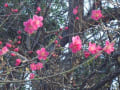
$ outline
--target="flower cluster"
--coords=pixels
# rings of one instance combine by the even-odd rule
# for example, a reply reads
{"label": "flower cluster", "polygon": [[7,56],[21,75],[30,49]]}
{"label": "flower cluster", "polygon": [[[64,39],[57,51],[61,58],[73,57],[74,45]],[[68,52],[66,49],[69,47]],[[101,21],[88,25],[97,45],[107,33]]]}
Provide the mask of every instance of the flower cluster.
{"label": "flower cluster", "polygon": [[76,37],[72,37],[72,43],[70,43],[69,48],[73,51],[71,52],[76,53],[81,50],[82,46],[82,42],[79,36],[74,36]]}
{"label": "flower cluster", "polygon": [[41,28],[43,26],[43,22],[41,21],[43,21],[43,17],[41,16],[34,15],[33,18],[34,19],[29,19],[29,20],[23,23],[25,27],[24,29],[26,33],[27,32],[29,34],[33,34],[35,30],[36,32],[40,26]]}
{"label": "flower cluster", "polygon": [[[112,54],[110,53],[114,51],[114,43],[110,43],[109,41],[106,41],[105,47],[103,49],[100,45],[96,45],[96,43],[93,43],[89,42],[89,44],[88,51],[84,51],[84,54],[86,58],[89,57],[90,54],[94,54],[95,55],[96,53],[96,58],[101,55],[101,52],[99,51],[103,51],[102,50],[108,54]],[[82,42],[79,36],[77,35],[78,36],[73,36],[72,39],[72,43],[70,43],[69,48],[73,51],[71,52],[76,53],[81,50],[82,46]]]}
{"label": "flower cluster", "polygon": [[43,68],[43,63],[36,63],[38,64],[33,63],[31,64],[30,65],[30,69],[33,71],[39,70]]}
{"label": "flower cluster", "polygon": [[99,51],[103,51],[102,50],[108,54],[112,54],[110,53],[114,51],[114,43],[110,43],[109,41],[106,41],[105,47],[103,49],[102,47],[98,45],[96,47],[96,44],[94,43],[89,42],[89,44],[88,51],[85,51],[84,54],[86,58],[91,54],[89,53],[93,54],[97,54],[96,57],[96,59],[99,55],[100,57],[101,52]]}

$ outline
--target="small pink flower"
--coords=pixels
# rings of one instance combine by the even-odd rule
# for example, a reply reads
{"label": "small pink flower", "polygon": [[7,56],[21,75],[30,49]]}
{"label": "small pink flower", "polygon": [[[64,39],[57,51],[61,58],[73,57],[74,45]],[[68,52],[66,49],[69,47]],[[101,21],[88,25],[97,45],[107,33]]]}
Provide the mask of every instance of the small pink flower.
{"label": "small pink flower", "polygon": [[46,59],[49,54],[49,52],[47,52],[45,48],[41,48],[41,49],[36,51],[36,52],[38,55],[38,59],[40,60],[44,59],[42,60],[46,60]]}
{"label": "small pink flower", "polygon": [[58,44],[58,40],[55,40],[54,43],[57,44]]}
{"label": "small pink flower", "polygon": [[17,44],[21,44],[21,41],[17,41]]}
{"label": "small pink flower", "polygon": [[102,49],[108,54],[112,54],[110,53],[114,51],[114,43],[110,43],[109,41],[106,41],[105,47]]}
{"label": "small pink flower", "polygon": [[62,36],[58,36],[58,37],[60,40],[64,38]]}
{"label": "small pink flower", "polygon": [[36,65],[37,64],[34,63],[30,64],[30,69],[33,71],[37,70],[36,69]]}
{"label": "small pink flower", "polygon": [[37,63],[36,66],[36,70],[39,70],[43,68],[43,63]]}
{"label": "small pink flower", "polygon": [[19,36],[16,37],[19,39],[23,38],[19,35]]}
{"label": "small pink flower", "polygon": [[91,54],[96,54],[96,52],[97,48],[95,43],[91,44],[93,43],[89,42],[89,47],[88,48],[89,52],[93,53]]}
{"label": "small pink flower", "polygon": [[14,51],[17,52],[19,51],[19,48],[15,48]]}
{"label": "small pink flower", "polygon": [[68,27],[65,27],[65,30],[68,30]]}
{"label": "small pink flower", "polygon": [[78,9],[76,8],[73,9],[73,14],[76,15],[78,13]]}
{"label": "small pink flower", "polygon": [[21,34],[21,30],[18,30],[17,33],[20,34]]}
{"label": "small pink flower", "polygon": [[84,51],[84,54],[87,59],[90,55],[91,54],[87,51]]}
{"label": "small pink flower", "polygon": [[8,49],[6,46],[4,46],[1,51],[2,51],[2,55],[6,54],[9,50]]}
{"label": "small pink flower", "polygon": [[0,46],[2,43],[2,41],[0,41]]}
{"label": "small pink flower", "polygon": [[12,46],[10,43],[6,43],[6,47],[11,48]]}
{"label": "small pink flower", "polygon": [[92,14],[91,17],[92,19],[97,21],[98,20],[103,17],[102,16],[101,10],[92,10]]}
{"label": "small pink flower", "polygon": [[38,28],[43,26],[43,22],[41,21],[43,21],[43,17],[41,16],[34,15],[33,18],[33,22],[34,26]]}
{"label": "small pink flower", "polygon": [[60,28],[60,31],[62,31],[62,28]]}
{"label": "small pink flower", "polygon": [[34,79],[35,75],[34,73],[30,73],[30,79]]}
{"label": "small pink flower", "polygon": [[37,7],[37,11],[40,12],[41,10],[41,8],[39,7]]}
{"label": "small pink flower", "polygon": [[16,59],[16,63],[15,66],[19,66],[21,63],[21,59]]}
{"label": "small pink flower", "polygon": [[59,45],[58,43],[57,47],[61,47],[60,43]]}
{"label": "small pink flower", "polygon": [[72,37],[72,43],[70,43],[69,48],[73,51],[71,52],[76,53],[81,50],[82,46],[82,42],[79,36],[78,35],[74,37]]}
{"label": "small pink flower", "polygon": [[29,20],[23,23],[25,27],[24,29],[26,33],[27,32],[29,34],[33,34],[36,29],[37,31],[37,29],[36,25],[33,24],[33,20],[31,19],[29,19]]}
{"label": "small pink flower", "polygon": [[5,2],[4,7],[8,7],[8,4],[6,3]]}
{"label": "small pink flower", "polygon": [[79,17],[74,18],[77,20],[79,20]]}
{"label": "small pink flower", "polygon": [[16,54],[15,53],[11,53],[11,56],[16,56]]}

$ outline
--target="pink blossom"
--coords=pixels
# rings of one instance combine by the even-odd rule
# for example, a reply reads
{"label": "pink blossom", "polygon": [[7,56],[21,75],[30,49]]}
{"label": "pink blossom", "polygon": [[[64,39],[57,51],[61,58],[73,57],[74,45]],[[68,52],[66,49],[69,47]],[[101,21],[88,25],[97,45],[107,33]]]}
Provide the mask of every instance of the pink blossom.
{"label": "pink blossom", "polygon": [[15,66],[19,66],[21,63],[21,59],[16,59],[16,63]]}
{"label": "pink blossom", "polygon": [[84,54],[87,59],[90,55],[91,54],[87,51],[84,51]]}
{"label": "pink blossom", "polygon": [[0,41],[0,46],[2,43],[2,41]]}
{"label": "pink blossom", "polygon": [[89,47],[88,48],[89,52],[93,53],[91,54],[96,54],[96,52],[97,48],[95,43],[91,44],[93,43],[89,42]]}
{"label": "pink blossom", "polygon": [[36,69],[36,65],[37,64],[34,63],[30,64],[30,69],[33,71],[37,70]]}
{"label": "pink blossom", "polygon": [[17,52],[19,51],[19,48],[15,48],[14,51]]}
{"label": "pink blossom", "polygon": [[7,47],[5,45],[0,51],[0,55],[4,55],[5,54],[9,51]]}
{"label": "pink blossom", "polygon": [[2,55],[6,54],[9,50],[8,49],[6,46],[4,46],[1,51],[2,51]]}
{"label": "pink blossom", "polygon": [[62,45],[58,44],[57,47],[60,47]]}
{"label": "pink blossom", "polygon": [[76,15],[78,13],[78,9],[76,8],[73,9],[73,14]]}
{"label": "pink blossom", "polygon": [[43,22],[43,17],[41,16],[34,15],[33,18],[33,22],[34,26],[38,28],[43,26],[42,20]]}
{"label": "pink blossom", "polygon": [[20,34],[21,34],[21,30],[18,30],[17,33]]}
{"label": "pink blossom", "polygon": [[34,33],[35,29],[36,31],[37,29],[36,25],[33,24],[33,20],[31,19],[29,19],[29,20],[23,23],[25,27],[24,29],[26,33],[27,32],[29,34],[30,34]]}
{"label": "pink blossom", "polygon": [[68,30],[68,27],[66,25],[65,30]]}
{"label": "pink blossom", "polygon": [[40,60],[44,59],[42,60],[46,60],[46,59],[49,54],[49,52],[47,52],[45,48],[41,48],[41,50],[37,50],[36,52],[38,55],[38,59]]}
{"label": "pink blossom", "polygon": [[92,14],[91,17],[92,19],[97,21],[98,20],[103,17],[102,16],[101,10],[92,10]]}
{"label": "pink blossom", "polygon": [[62,36],[58,36],[58,37],[60,40],[64,38]]}
{"label": "pink blossom", "polygon": [[74,37],[72,37],[72,43],[70,43],[69,48],[73,51],[71,52],[76,53],[81,50],[82,46],[82,42],[79,36],[78,35]]}
{"label": "pink blossom", "polygon": [[21,44],[21,41],[17,41],[17,44]]}
{"label": "pink blossom", "polygon": [[6,43],[6,47],[11,48],[12,46],[10,43]]}
{"label": "pink blossom", "polygon": [[36,66],[36,70],[39,70],[43,68],[43,63],[37,63]]}
{"label": "pink blossom", "polygon": [[23,38],[19,35],[19,36],[16,37],[19,39]]}
{"label": "pink blossom", "polygon": [[58,40],[55,40],[54,43],[57,44],[58,44]]}
{"label": "pink blossom", "polygon": [[112,54],[110,53],[114,51],[114,43],[110,43],[109,41],[106,41],[105,47],[102,49],[108,54]]}
{"label": "pink blossom", "polygon": [[16,56],[16,54],[15,53],[11,53],[11,56]]}
{"label": "pink blossom", "polygon": [[35,75],[34,73],[30,73],[30,79],[34,79]]}
{"label": "pink blossom", "polygon": [[39,7],[37,7],[37,11],[40,12],[41,10],[41,8]]}
{"label": "pink blossom", "polygon": [[4,7],[8,7],[8,4],[6,3],[5,2]]}
{"label": "pink blossom", "polygon": [[77,20],[79,20],[79,17],[74,18]]}

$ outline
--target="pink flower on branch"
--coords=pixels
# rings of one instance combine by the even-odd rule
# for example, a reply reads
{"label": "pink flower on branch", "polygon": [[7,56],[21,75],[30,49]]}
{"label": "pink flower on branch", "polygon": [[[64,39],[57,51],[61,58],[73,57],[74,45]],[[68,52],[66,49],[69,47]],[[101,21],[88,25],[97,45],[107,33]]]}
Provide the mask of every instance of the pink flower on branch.
{"label": "pink flower on branch", "polygon": [[41,48],[41,49],[36,51],[36,52],[38,55],[38,59],[40,60],[44,59],[42,60],[46,60],[48,55],[49,55],[49,51],[48,53],[45,48]]}
{"label": "pink flower on branch", "polygon": [[33,18],[33,22],[34,26],[38,28],[43,26],[42,20],[43,22],[43,17],[41,16],[34,15]]}
{"label": "pink flower on branch", "polygon": [[25,27],[24,29],[26,33],[27,32],[29,34],[35,33],[33,32],[38,29],[37,28],[33,23],[33,21],[34,20],[30,19],[29,20],[23,23]]}
{"label": "pink flower on branch", "polygon": [[95,43],[91,44],[93,43],[89,42],[89,46],[88,49],[91,54],[96,54],[96,52],[97,48]]}
{"label": "pink flower on branch", "polygon": [[34,73],[30,73],[30,79],[34,79],[35,75]]}
{"label": "pink flower on branch", "polygon": [[33,71],[37,70],[36,69],[36,65],[37,64],[34,63],[30,64],[30,69]]}
{"label": "pink flower on branch", "polygon": [[8,4],[6,3],[5,2],[4,7],[8,7]]}
{"label": "pink flower on branch", "polygon": [[43,63],[37,63],[36,66],[36,70],[39,70],[43,68]]}
{"label": "pink flower on branch", "polygon": [[16,59],[16,63],[15,66],[19,66],[21,63],[21,59]]}
{"label": "pink flower on branch", "polygon": [[71,52],[76,53],[81,50],[82,46],[82,41],[81,41],[79,36],[74,36],[76,37],[72,37],[72,43],[70,43],[69,48],[73,51]]}
{"label": "pink flower on branch", "polygon": [[98,20],[101,18],[102,18],[103,14],[102,16],[101,10],[92,10],[92,14],[91,17],[92,19],[97,21]]}
{"label": "pink flower on branch", "polygon": [[12,46],[10,43],[6,43],[6,47],[11,48]]}
{"label": "pink flower on branch", "polygon": [[0,49],[0,55],[4,55],[5,54],[9,51],[7,47],[5,45],[2,49],[1,51]]}
{"label": "pink flower on branch", "polygon": [[38,13],[39,11],[40,13],[41,9],[38,5],[37,10]]}
{"label": "pink flower on branch", "polygon": [[78,9],[76,8],[73,9],[73,14],[76,15],[78,13]]}
{"label": "pink flower on branch", "polygon": [[89,51],[84,51],[84,54],[87,59],[90,55]]}
{"label": "pink flower on branch", "polygon": [[114,51],[114,43],[110,43],[109,41],[106,41],[105,46],[103,49],[107,54],[112,54],[110,53]]}

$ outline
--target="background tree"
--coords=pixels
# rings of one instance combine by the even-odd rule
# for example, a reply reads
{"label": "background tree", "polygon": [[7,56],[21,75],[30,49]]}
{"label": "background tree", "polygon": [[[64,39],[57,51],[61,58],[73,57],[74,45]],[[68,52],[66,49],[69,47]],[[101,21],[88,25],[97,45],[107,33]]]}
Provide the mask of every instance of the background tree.
{"label": "background tree", "polygon": [[[120,62],[119,58],[120,56],[120,35],[119,28],[120,30],[119,15],[120,15],[119,10],[120,0],[14,0],[16,1],[11,0],[5,1],[6,0],[1,0],[0,7],[1,8],[0,13],[0,39],[2,43],[0,47],[1,49],[5,46],[9,47],[9,52],[4,55],[0,55],[0,89],[12,90],[16,89],[21,90],[29,89],[38,90],[61,90],[65,89],[72,90],[99,90],[97,89],[106,90],[112,88],[119,88]],[[97,54],[93,54],[89,53],[90,54],[87,58],[84,52],[88,50],[89,46],[89,42],[95,43],[103,48],[105,47],[106,40],[107,40],[114,44],[115,50],[110,55],[102,50],[100,56],[96,57]],[[40,16],[43,16],[44,20],[43,21],[43,27],[39,28],[36,32],[30,35],[25,32],[23,23],[33,17],[36,14]],[[76,53],[72,53],[71,49],[69,49],[69,45],[71,44],[73,36],[77,36],[75,35],[79,35],[82,42],[82,49]],[[43,48],[44,46],[49,53],[49,55],[46,60],[39,60],[36,53],[37,50]],[[99,20],[93,20],[91,17],[93,10],[101,10],[103,17]],[[31,70],[30,65],[33,63],[43,63],[43,68],[39,70],[33,71]],[[18,57],[21,61],[21,65],[15,66],[16,60]],[[31,73],[35,74],[35,78],[31,79],[29,78]],[[116,82],[118,83],[115,86],[111,83]],[[39,6],[42,10],[36,10]],[[74,13],[74,9],[76,9],[76,14]],[[16,48],[19,48],[19,51],[16,51]],[[6,45],[7,42],[11,45]],[[14,53],[16,56],[10,54]],[[21,35],[22,39],[19,39]],[[12,45],[12,47],[9,46]]]}

